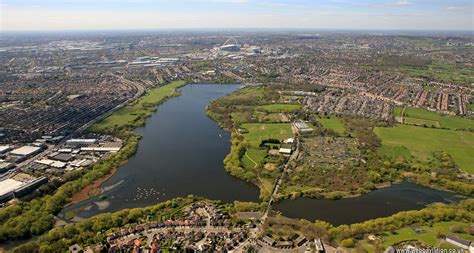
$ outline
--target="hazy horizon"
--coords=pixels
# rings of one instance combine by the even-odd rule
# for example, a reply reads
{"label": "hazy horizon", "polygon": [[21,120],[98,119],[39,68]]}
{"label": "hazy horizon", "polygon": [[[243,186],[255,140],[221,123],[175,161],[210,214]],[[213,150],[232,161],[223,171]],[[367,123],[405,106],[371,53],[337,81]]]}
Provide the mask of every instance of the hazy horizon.
{"label": "hazy horizon", "polygon": [[76,30],[128,30],[223,29],[302,29],[345,30],[390,30],[473,31],[474,24],[474,5],[472,1],[467,0],[440,1],[414,0],[365,0],[361,1],[337,0],[318,1],[302,0],[293,1],[287,0],[270,0],[266,1],[246,0],[181,0],[177,1],[163,0],[104,0],[100,1],[86,0],[82,1],[72,0],[3,0],[0,5],[1,11],[0,25],[1,31],[53,31]]}

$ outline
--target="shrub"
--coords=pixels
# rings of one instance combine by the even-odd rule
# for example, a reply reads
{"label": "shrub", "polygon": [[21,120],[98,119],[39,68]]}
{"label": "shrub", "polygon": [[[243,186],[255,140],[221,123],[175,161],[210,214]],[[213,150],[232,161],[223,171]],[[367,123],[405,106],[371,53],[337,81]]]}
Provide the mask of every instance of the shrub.
{"label": "shrub", "polygon": [[341,241],[341,246],[348,248],[353,248],[355,244],[355,241],[353,239],[349,238],[350,239],[345,239]]}

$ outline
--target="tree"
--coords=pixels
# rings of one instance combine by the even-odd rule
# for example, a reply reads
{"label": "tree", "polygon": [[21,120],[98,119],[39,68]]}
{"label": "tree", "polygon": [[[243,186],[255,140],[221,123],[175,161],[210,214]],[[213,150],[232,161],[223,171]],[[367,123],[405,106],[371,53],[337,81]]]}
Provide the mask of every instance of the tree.
{"label": "tree", "polygon": [[341,241],[341,246],[348,248],[353,248],[355,244],[355,243],[354,239],[350,238],[349,239],[345,239]]}

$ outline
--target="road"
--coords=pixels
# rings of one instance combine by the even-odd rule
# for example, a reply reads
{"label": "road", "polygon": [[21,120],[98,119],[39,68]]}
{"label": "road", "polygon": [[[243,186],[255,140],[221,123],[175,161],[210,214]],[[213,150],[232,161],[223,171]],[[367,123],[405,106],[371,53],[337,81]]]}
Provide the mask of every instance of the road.
{"label": "road", "polygon": [[103,114],[90,121],[73,132],[64,138],[58,143],[56,145],[50,146],[45,150],[37,155],[30,158],[20,163],[14,168],[4,173],[0,177],[0,181],[11,177],[19,172],[24,168],[28,168],[35,160],[40,160],[46,157],[52,153],[53,148],[62,145],[65,141],[73,136],[80,134],[92,125],[97,122],[109,116],[114,112],[130,103],[141,96],[146,92],[146,88],[142,85],[138,83],[128,80],[120,76],[113,74],[109,74],[117,78],[126,84],[135,87],[137,93],[132,97]]}
{"label": "road", "polygon": [[[249,238],[238,246],[233,252],[245,252],[244,249],[247,245],[255,245],[256,241],[264,232],[269,212],[271,211],[272,205],[274,201],[280,187],[283,181],[285,175],[288,171],[289,163],[294,160],[298,158],[300,148],[300,144],[298,140],[299,135],[297,130],[292,124],[292,130],[294,134],[295,138],[294,139],[296,143],[296,149],[288,159],[284,163],[282,172],[280,176],[277,180],[274,187],[266,208],[265,212],[264,212],[256,229],[251,230],[250,233]],[[303,253],[306,247],[304,246],[298,248],[298,251],[302,250]],[[273,251],[271,247],[269,247],[269,252]],[[294,249],[288,251],[294,252]]]}
{"label": "road", "polygon": [[271,207],[275,199],[275,197],[278,193],[278,191],[283,181],[284,177],[287,173],[289,165],[289,161],[290,162],[294,160],[298,157],[300,148],[300,144],[298,140],[298,133],[294,126],[292,126],[292,130],[294,134],[295,138],[294,139],[296,143],[296,148],[294,152],[292,154],[285,162],[283,166],[283,170],[279,178],[276,183],[271,196],[268,202],[267,208],[266,209],[263,215],[261,220],[261,224],[264,225],[268,216],[268,214],[271,210]]}
{"label": "road", "polygon": [[137,91],[137,92],[134,96],[113,108],[107,112],[92,120],[76,130],[72,135],[81,133],[95,123],[109,116],[114,112],[123,107],[142,96],[146,91],[146,88],[141,84],[131,81],[120,76],[114,74],[110,74],[110,75],[115,77],[122,81],[122,82],[131,86],[134,86]]}

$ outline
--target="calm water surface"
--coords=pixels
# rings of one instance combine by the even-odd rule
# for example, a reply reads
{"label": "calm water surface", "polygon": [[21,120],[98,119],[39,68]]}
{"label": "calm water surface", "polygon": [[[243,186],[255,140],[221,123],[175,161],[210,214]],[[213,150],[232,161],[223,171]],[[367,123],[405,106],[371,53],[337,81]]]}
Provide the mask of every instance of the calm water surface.
{"label": "calm water surface", "polygon": [[[205,107],[209,102],[238,89],[240,85],[226,85],[200,84],[181,87],[182,95],[170,99],[158,107],[157,111],[148,119],[145,126],[135,131],[143,136],[139,143],[137,153],[108,180],[102,184],[106,198],[102,200],[97,197],[72,205],[64,209],[61,214],[71,210],[82,210],[77,217],[86,218],[104,212],[111,212],[126,208],[149,206],[172,198],[191,194],[211,199],[231,202],[235,200],[248,201],[258,201],[258,192],[257,188],[229,175],[223,168],[223,160],[230,150],[230,134],[222,129],[205,114]],[[373,218],[387,216],[403,210],[419,209],[432,202],[448,202],[454,200],[450,194],[423,187],[410,183],[403,183],[384,189],[378,190],[360,197],[336,201],[301,198],[297,200],[288,200],[275,205],[275,209],[290,217],[312,220],[318,219],[328,221],[334,224],[351,223]]]}
{"label": "calm water surface", "polygon": [[223,169],[223,160],[230,150],[230,133],[220,128],[217,123],[209,118],[205,111],[205,107],[211,101],[238,89],[241,85],[228,85],[200,84],[198,85],[188,85],[180,89],[182,94],[167,101],[158,107],[157,111],[148,119],[145,126],[139,128],[135,131],[144,137],[139,142],[137,153],[108,180],[101,185],[106,191],[103,195],[107,197],[104,202],[97,198],[93,198],[68,207],[63,212],[81,207],[85,209],[79,216],[85,218],[104,212],[116,211],[125,208],[149,206],[179,196],[186,196],[190,194],[216,200],[231,202],[235,200],[248,201],[258,201],[258,188],[231,176]]}
{"label": "calm water surface", "polygon": [[347,224],[355,223],[379,217],[386,217],[401,211],[420,209],[431,203],[438,202],[448,203],[459,201],[453,194],[425,187],[409,182],[403,182],[400,184],[395,184],[390,187],[376,190],[364,195],[358,197],[338,200],[319,200],[307,198],[301,198],[294,200],[285,200],[273,206],[275,210],[280,211],[286,216],[294,218],[303,218],[312,221],[317,219],[327,221],[334,225]]}

